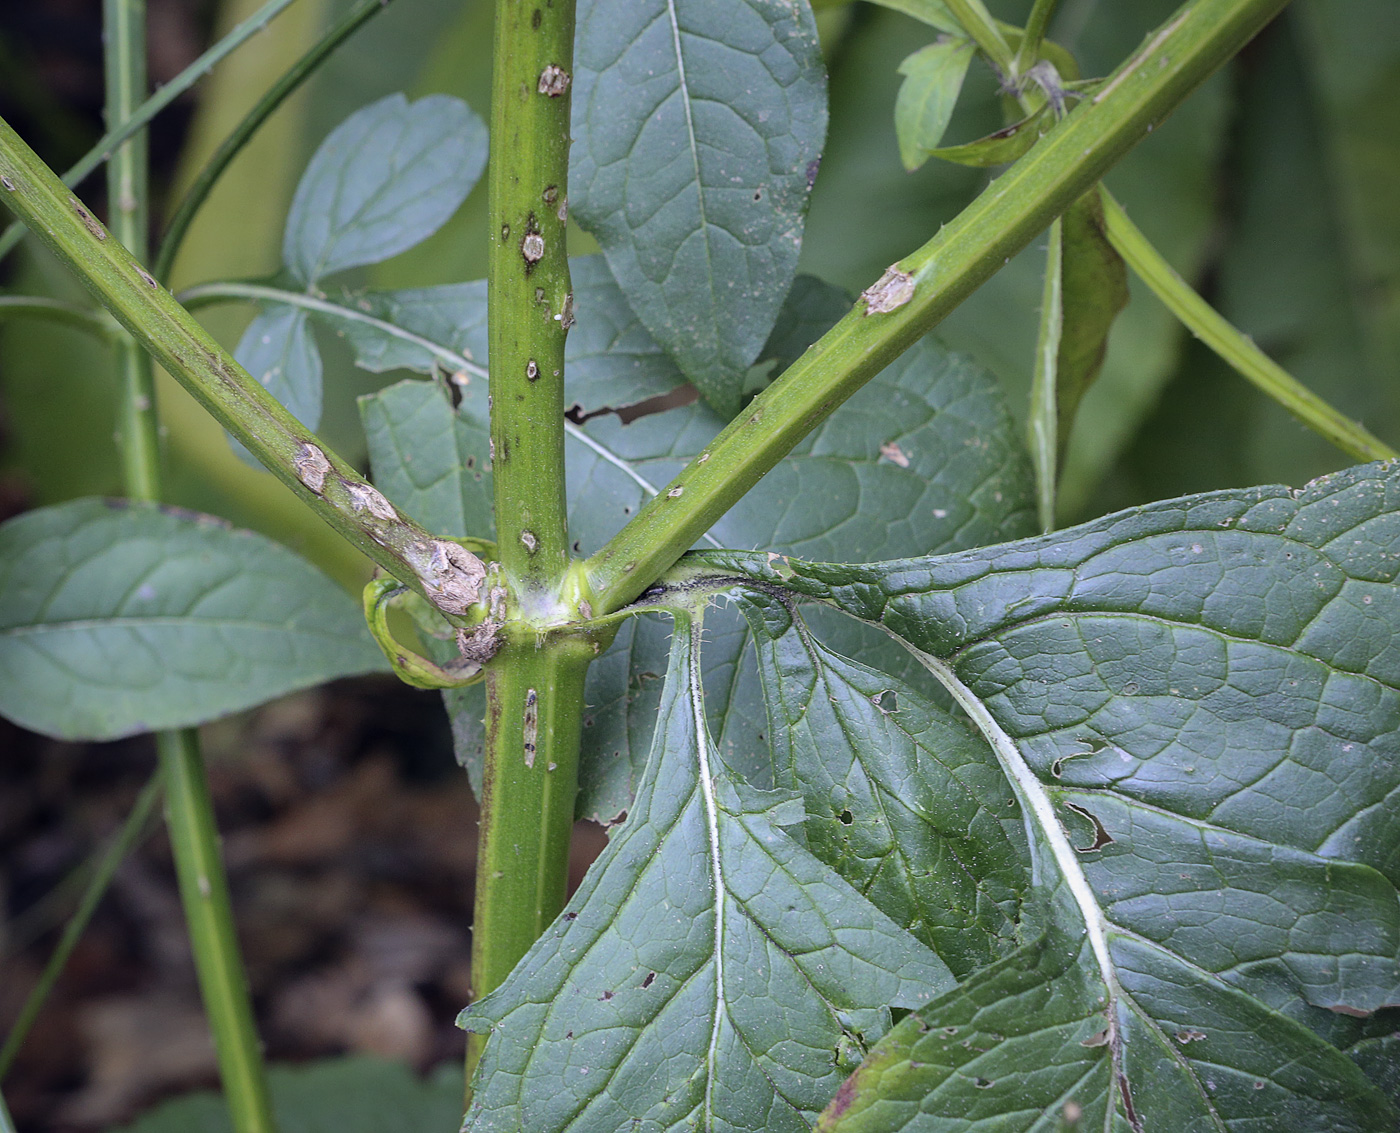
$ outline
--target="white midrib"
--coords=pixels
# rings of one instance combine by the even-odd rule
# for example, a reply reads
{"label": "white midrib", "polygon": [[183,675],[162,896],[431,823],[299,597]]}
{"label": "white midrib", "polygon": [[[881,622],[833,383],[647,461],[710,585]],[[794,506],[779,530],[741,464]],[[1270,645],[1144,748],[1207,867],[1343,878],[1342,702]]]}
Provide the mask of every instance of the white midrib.
{"label": "white midrib", "polygon": [[702,244],[705,252],[708,282],[713,296],[714,273],[710,264],[710,245],[698,149],[691,108],[678,19],[674,0],[666,0],[666,8],[671,28],[676,60],[678,81],[688,134],[689,148],[695,173],[697,192],[697,207],[700,218],[701,231],[705,235]]}
{"label": "white midrib", "polygon": [[716,1060],[724,1008],[724,978],[723,949],[725,890],[721,869],[718,814],[714,795],[699,663],[701,626],[698,620],[691,625],[688,683],[698,752],[698,771],[705,813],[705,822],[708,835],[715,903],[713,958],[715,973],[715,995],[713,1025],[706,1056],[706,1078],[703,1127],[707,1132],[713,1129],[712,1099]]}
{"label": "white midrib", "polygon": [[1120,991],[1107,940],[1107,922],[1083,871],[1078,855],[1054,812],[1053,804],[1042,783],[1025,761],[1014,741],[993,717],[982,702],[943,661],[902,642],[950,693],[992,747],[1022,805],[1028,809],[1051,853],[1081,913],[1091,945],[1110,999],[1108,1017],[1112,1021],[1112,1003],[1119,998]]}

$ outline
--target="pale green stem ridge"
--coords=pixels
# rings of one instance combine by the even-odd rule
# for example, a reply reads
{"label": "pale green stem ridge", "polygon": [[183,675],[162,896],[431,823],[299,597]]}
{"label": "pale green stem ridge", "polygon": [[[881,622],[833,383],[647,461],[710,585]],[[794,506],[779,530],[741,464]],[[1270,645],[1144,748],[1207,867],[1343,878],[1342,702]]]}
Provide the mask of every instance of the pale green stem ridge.
{"label": "pale green stem ridge", "polygon": [[510,584],[545,593],[563,576],[569,556],[564,468],[564,343],[574,315],[565,237],[574,19],[572,0],[539,7],[511,0],[498,0],[496,13],[489,185],[489,351],[492,373],[492,460],[498,552]]}
{"label": "pale green stem ridge", "polygon": [[1357,422],[1349,418],[1300,383],[1215,310],[1177,274],[1128,217],[1120,205],[1105,190],[1103,198],[1107,237],[1119,254],[1172,313],[1195,335],[1238,373],[1290,412],[1298,421],[1359,461],[1390,459],[1400,455]]}
{"label": "pale green stem ridge", "polygon": [[935,325],[1103,176],[1126,152],[1282,9],[1287,0],[1192,0],[1123,63],[1092,98],[1084,99],[1024,156],[923,247],[890,268],[845,317],[769,387],[587,564],[598,613],[612,612],[642,592],[796,444],[859,388]]}
{"label": "pale green stem ridge", "polygon": [[151,776],[119,831],[97,861],[85,886],[78,903],[37,981],[21,1007],[0,1051],[0,1081],[5,1077],[42,1007],[62,973],[72,953],[122,862],[146,832],[147,821],[161,793],[161,776],[159,770]]}
{"label": "pale green stem ridge", "polygon": [[1023,37],[1017,51],[1014,64],[1017,76],[1023,76],[1035,64],[1050,20],[1058,4],[1058,0],[1036,0],[1025,26]]}
{"label": "pale green stem ridge", "polygon": [[[501,635],[505,647],[487,672],[486,737],[473,934],[472,983],[477,998],[498,986],[564,904],[576,790],[585,673],[603,642],[579,635],[542,638],[538,627],[564,619],[591,620],[595,614],[580,571],[570,569],[564,470],[564,355],[573,306],[565,233],[574,21],[574,0],[536,6],[516,0],[496,0],[489,168],[489,337],[492,465],[498,554],[507,609]],[[471,1035],[467,1049],[468,1092],[483,1040]]]}
{"label": "pale green stem ridge", "polygon": [[[150,356],[126,334],[115,341],[120,385],[117,430],[126,496],[136,500],[157,500],[160,494],[160,449],[156,414],[154,372]],[[109,126],[125,120],[144,96],[147,85],[145,37],[146,25],[146,0],[104,0],[104,28],[106,115]],[[148,151],[146,130],[139,130],[113,152],[107,171],[110,233],[140,262],[148,259],[148,226],[147,185]]]}
{"label": "pale green stem ridge", "polygon": [[44,165],[6,123],[0,120],[0,200],[9,205],[147,351],[262,462],[333,528],[385,570],[413,588],[449,616],[462,616],[477,598],[482,565],[454,542],[437,538],[397,511],[365,480],[286,410],[262,385],[249,375],[121,244],[111,238],[89,210]]}
{"label": "pale green stem ridge", "polygon": [[163,234],[152,273],[163,283],[167,282],[176,257],[195,215],[228,165],[267,119],[320,65],[339,45],[372,17],[387,8],[391,0],[362,0],[331,28],[269,88],[219,146],[200,171],[173,212]]}
{"label": "pale green stem ridge", "polygon": [[1013,79],[1015,75],[1015,58],[997,23],[990,15],[981,0],[944,0],[944,5],[960,23],[968,34],[989,58],[1006,79]]}
{"label": "pale green stem ridge", "polygon": [[1039,521],[1043,532],[1054,530],[1056,511],[1056,488],[1059,461],[1058,364],[1063,322],[1063,222],[1057,218],[1050,227],[1045,269],[1041,311],[1031,392],[1028,437],[1035,477]]}
{"label": "pale green stem ridge", "polygon": [[276,1133],[246,979],[240,956],[209,791],[195,730],[159,732],[156,743],[166,788],[166,815],[182,900],[204,1006],[213,1033],[225,1098],[235,1133]]}
{"label": "pale green stem ridge", "polygon": [[2,1092],[0,1094],[0,1133],[16,1133],[15,1126]]}
{"label": "pale green stem ridge", "polygon": [[[76,186],[124,142],[143,128],[158,114],[252,36],[261,31],[296,0],[269,0],[266,4],[206,51],[137,107],[128,118],[112,126],[84,156],[63,175],[62,182],[71,187]],[[13,223],[0,237],[0,259],[8,254],[23,236],[24,226]]]}

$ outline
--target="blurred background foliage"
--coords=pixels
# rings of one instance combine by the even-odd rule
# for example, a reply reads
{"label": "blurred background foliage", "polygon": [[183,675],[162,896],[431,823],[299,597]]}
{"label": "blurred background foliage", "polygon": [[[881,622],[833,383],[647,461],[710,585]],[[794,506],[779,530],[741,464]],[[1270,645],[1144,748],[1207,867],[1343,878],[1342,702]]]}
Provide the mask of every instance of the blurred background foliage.
{"label": "blurred background foliage", "polygon": [[[1400,147],[1400,7],[1391,0],[1298,0],[1243,56],[1199,91],[1112,174],[1108,185],[1173,266],[1296,376],[1391,443],[1400,441]],[[1061,522],[1183,492],[1272,481],[1298,483],[1348,462],[1200,349],[1144,288],[1134,283],[1132,302],[1115,326],[1104,371],[1081,408],[1062,485]],[[290,193],[317,142],[349,112],[390,92],[453,93],[488,114],[491,5],[485,0],[397,0],[338,51],[322,72],[282,108],[229,170],[196,222],[176,269],[175,286],[274,272]],[[900,61],[935,33],[902,15],[870,5],[821,3],[819,17],[831,74],[832,124],[809,218],[802,268],[855,292],[953,216],[986,183],[987,173],[933,161],[911,175],[901,167],[892,121]],[[0,326],[0,400],[5,416],[0,462],[7,511],[117,489],[111,408],[114,388],[105,354],[75,331],[11,322]],[[233,458],[216,428],[171,380],[161,383],[172,491],[179,503],[222,514],[288,542],[350,585],[366,567],[271,479]],[[203,84],[156,137],[156,154],[175,193],[261,91],[341,12],[337,0],[302,0]],[[1029,388],[1044,242],[1024,251],[942,326],[941,336],[995,369],[1022,408]],[[66,162],[97,134],[96,97],[54,87],[53,72],[22,40],[36,22],[12,12],[0,19],[0,105],[56,165]],[[1106,73],[1176,6],[1176,0],[1063,0],[1051,30],[1090,76]],[[361,275],[366,286],[418,286],[480,277],[485,265],[484,183],[437,238]],[[400,377],[359,372],[333,342],[324,342],[328,394],[324,433],[350,460],[365,460],[353,396]],[[979,137],[1003,124],[1003,103],[987,70],[975,64],[947,137],[950,143]],[[231,0],[198,9],[169,0],[151,9],[183,8],[189,52],[256,9],[257,0]],[[5,265],[7,290],[72,296],[74,288],[42,254],[28,248]],[[79,27],[96,55],[97,3],[34,4]],[[206,317],[222,340],[233,345],[252,311],[224,306]],[[1007,21],[1023,20],[1029,0],[1005,0],[990,7]],[[594,242],[576,229],[572,250],[590,252]]]}

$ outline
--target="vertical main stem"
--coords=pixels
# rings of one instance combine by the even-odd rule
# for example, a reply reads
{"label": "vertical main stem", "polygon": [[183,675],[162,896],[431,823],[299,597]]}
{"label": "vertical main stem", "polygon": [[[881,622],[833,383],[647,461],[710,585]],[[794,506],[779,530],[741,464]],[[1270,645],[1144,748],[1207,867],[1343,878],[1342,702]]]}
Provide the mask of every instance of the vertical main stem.
{"label": "vertical main stem", "polygon": [[499,558],[511,582],[527,591],[549,589],[561,578],[569,557],[564,480],[564,343],[572,317],[572,297],[565,239],[574,9],[573,0],[497,0],[489,178],[490,250],[489,287],[493,470]]}
{"label": "vertical main stem", "polygon": [[[253,1014],[237,939],[197,732],[188,729],[158,733],[157,751],[166,794],[166,815],[185,915],[206,1012],[214,1037],[225,1095],[235,1133],[272,1133],[275,1129]],[[118,435],[127,495],[135,499],[158,500],[162,489],[152,358],[133,338],[123,335],[116,345],[121,384]],[[114,128],[130,116],[146,95],[145,0],[104,0],[105,63],[108,125]],[[141,130],[114,152],[108,168],[109,227],[114,237],[144,264],[149,254],[146,134]]]}
{"label": "vertical main stem", "polygon": [[[585,673],[596,649],[591,639],[544,634],[545,625],[592,615],[576,571],[571,579],[564,476],[564,346],[574,309],[565,240],[574,0],[496,0],[489,180],[489,333],[492,459],[498,556],[507,595],[501,648],[488,671],[485,761],[473,929],[472,986],[478,998],[498,986],[564,904],[575,799]],[[484,1040],[470,1036],[467,1051],[468,1105],[472,1077]]]}
{"label": "vertical main stem", "polygon": [[[567,869],[576,793],[579,738],[582,725],[584,678],[595,653],[591,640],[563,637],[539,645],[530,633],[506,644],[487,673],[487,738],[473,928],[472,985],[475,998],[497,987],[562,908],[566,897]],[[467,1058],[468,1084],[485,1039],[469,1034]]]}
{"label": "vertical main stem", "polygon": [[[126,494],[134,499],[155,500],[160,493],[159,449],[157,419],[154,409],[154,378],[151,357],[129,336],[121,336],[116,346],[120,385],[118,413],[118,435]],[[145,40],[145,0],[106,0],[104,16],[106,103],[109,129],[120,125],[144,99],[147,83]],[[110,232],[140,263],[148,260],[147,133],[142,129],[112,154],[107,171]]]}

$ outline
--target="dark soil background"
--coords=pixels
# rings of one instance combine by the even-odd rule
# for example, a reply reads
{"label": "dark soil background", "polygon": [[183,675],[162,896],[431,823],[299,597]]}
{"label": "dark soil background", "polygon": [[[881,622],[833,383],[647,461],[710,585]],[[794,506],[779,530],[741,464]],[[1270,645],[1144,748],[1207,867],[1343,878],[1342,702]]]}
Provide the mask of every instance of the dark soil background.
{"label": "dark soil background", "polygon": [[[437,694],[410,689],[389,678],[363,678],[299,694],[204,729],[205,753],[260,1032],[271,1060],[299,1061],[351,1051],[400,1060],[419,1070],[462,1057],[464,1037],[452,1020],[467,1000],[477,809],[452,753],[448,724]],[[3,1085],[20,1133],[82,1133],[125,1121],[165,1095],[218,1084],[213,1049],[204,1021],[167,841],[158,814],[123,866]],[[0,720],[0,1042],[9,1029],[73,910],[88,871],[119,828],[156,765],[151,738],[87,745],[48,740]],[[100,0],[0,0],[0,113],[58,169],[76,160],[101,133]],[[213,6],[182,0],[149,0],[152,81],[168,80],[204,49]],[[170,176],[191,112],[186,102],[158,118],[150,145],[157,184]],[[0,521],[33,507],[33,487],[14,475],[0,478]],[[576,838],[575,883],[604,840],[598,827],[586,826]],[[81,190],[99,208],[103,178],[95,175]],[[7,440],[0,372],[0,452]]]}

